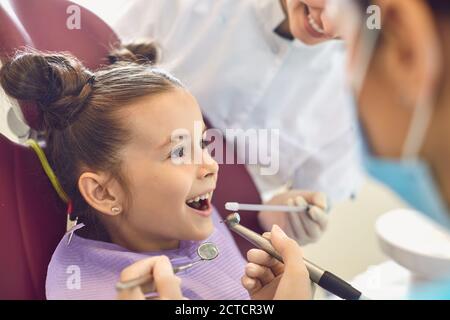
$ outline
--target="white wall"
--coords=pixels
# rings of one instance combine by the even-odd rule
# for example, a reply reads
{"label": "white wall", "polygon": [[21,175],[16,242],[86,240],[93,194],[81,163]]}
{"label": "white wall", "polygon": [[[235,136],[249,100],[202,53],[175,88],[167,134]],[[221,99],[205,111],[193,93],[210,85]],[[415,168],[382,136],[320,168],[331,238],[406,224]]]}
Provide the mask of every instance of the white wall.
{"label": "white wall", "polygon": [[350,280],[360,273],[366,270],[369,266],[381,263],[387,259],[380,250],[376,238],[374,226],[376,219],[381,215],[389,210],[405,206],[399,199],[388,190],[375,181],[368,179],[357,198],[353,201],[349,201],[337,206],[330,214],[330,219],[329,228],[321,240],[317,243],[304,248],[304,253],[307,258],[325,268],[326,268],[345,279]]}

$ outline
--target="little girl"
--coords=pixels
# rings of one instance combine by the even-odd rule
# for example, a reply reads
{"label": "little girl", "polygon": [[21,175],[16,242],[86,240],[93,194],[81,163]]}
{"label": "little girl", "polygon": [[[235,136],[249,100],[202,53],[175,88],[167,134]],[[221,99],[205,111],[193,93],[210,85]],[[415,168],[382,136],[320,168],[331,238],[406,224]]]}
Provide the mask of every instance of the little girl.
{"label": "little girl", "polygon": [[[182,294],[189,299],[248,299],[249,295],[241,284],[245,263],[229,232],[211,205],[211,200],[216,185],[218,166],[206,150],[207,143],[203,139],[193,140],[195,123],[203,123],[201,111],[195,99],[177,79],[163,71],[152,66],[158,52],[152,44],[142,43],[116,49],[109,57],[112,64],[93,73],[85,68],[80,61],[68,54],[30,51],[19,53],[0,70],[0,82],[7,94],[21,100],[34,101],[41,112],[46,140],[46,152],[62,187],[72,201],[74,214],[84,226],[74,233],[69,243],[69,234],[65,235],[57,247],[49,264],[46,283],[47,299],[114,299],[117,295],[115,287],[122,269],[139,260],[153,256],[167,255],[173,265],[181,265],[198,260],[196,250],[202,242],[214,242],[221,252],[215,260],[198,264],[193,268],[178,274],[182,280]],[[187,157],[202,159],[199,163],[188,161],[176,162]],[[172,136],[180,129],[184,129],[188,136]]]}

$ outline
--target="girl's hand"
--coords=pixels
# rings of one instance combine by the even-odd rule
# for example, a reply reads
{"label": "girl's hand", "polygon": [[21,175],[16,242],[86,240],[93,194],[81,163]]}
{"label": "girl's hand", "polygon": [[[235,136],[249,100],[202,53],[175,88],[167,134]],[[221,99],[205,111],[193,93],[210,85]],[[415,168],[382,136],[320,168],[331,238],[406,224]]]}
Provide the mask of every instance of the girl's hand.
{"label": "girl's hand", "polygon": [[[138,261],[123,270],[120,276],[120,281],[124,282],[132,280],[136,278],[150,274],[152,275],[155,283],[156,291],[159,295],[159,299],[168,300],[179,300],[183,299],[181,291],[181,279],[174,275],[172,266],[170,260],[165,256],[160,256],[156,257],[152,257]],[[138,286],[131,289],[118,291],[118,299],[123,300],[145,300],[145,297],[141,287]]]}
{"label": "girl's hand", "polygon": [[260,212],[258,217],[261,225],[265,230],[270,230],[274,224],[278,225],[286,232],[288,236],[294,238],[301,246],[317,241],[321,236],[328,225],[327,202],[326,196],[322,193],[297,190],[292,190],[273,197],[267,204],[272,205],[279,205],[302,206],[306,204],[310,204],[310,210],[307,212],[294,212],[290,213],[282,212]]}
{"label": "girl's hand", "polygon": [[301,300],[312,299],[311,285],[309,274],[303,261],[303,256],[301,248],[294,240],[289,238],[278,226],[274,225],[271,232],[263,235],[270,240],[275,249],[279,252],[283,259],[284,264],[272,257],[264,251],[257,249],[252,249],[247,253],[248,263],[245,269],[245,274],[242,278],[242,283],[249,293],[252,299],[259,300],[269,300],[273,299],[292,300]]}

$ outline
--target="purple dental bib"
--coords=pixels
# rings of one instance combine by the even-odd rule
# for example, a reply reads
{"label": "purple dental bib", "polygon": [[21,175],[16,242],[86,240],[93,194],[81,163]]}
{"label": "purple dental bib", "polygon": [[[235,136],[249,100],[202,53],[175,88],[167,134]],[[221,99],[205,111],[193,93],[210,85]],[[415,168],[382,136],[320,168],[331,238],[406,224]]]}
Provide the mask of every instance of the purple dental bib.
{"label": "purple dental bib", "polygon": [[137,261],[148,257],[162,255],[168,256],[174,266],[186,264],[198,260],[197,249],[202,242],[212,242],[218,247],[220,254],[215,260],[197,264],[192,268],[177,274],[182,280],[182,291],[184,296],[189,299],[222,299],[226,300],[249,299],[247,291],[242,287],[241,282],[246,262],[240,253],[229,231],[224,224],[220,223],[220,217],[215,209],[212,216],[215,228],[213,232],[208,239],[200,242],[194,241],[180,241],[179,249],[158,251],[146,253],[136,253],[112,243],[90,240],[74,235],[69,245],[67,245],[68,234],[63,237],[55,251],[48,267],[46,283],[46,299],[116,299],[115,285],[119,279],[119,275],[124,268]]}

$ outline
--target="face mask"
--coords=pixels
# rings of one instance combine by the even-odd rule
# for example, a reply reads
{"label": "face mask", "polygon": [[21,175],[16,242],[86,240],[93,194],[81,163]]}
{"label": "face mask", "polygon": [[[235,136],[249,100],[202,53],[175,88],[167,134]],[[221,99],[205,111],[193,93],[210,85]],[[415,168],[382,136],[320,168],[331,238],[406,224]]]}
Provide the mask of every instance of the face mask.
{"label": "face mask", "polygon": [[[450,218],[449,211],[435,180],[431,169],[427,163],[419,158],[419,153],[422,147],[432,116],[432,99],[422,95],[415,109],[403,150],[402,159],[386,159],[374,156],[370,150],[368,142],[362,128],[360,127],[361,148],[363,165],[369,174],[390,188],[411,206],[440,224],[450,229]],[[374,54],[379,34],[378,30],[369,30],[363,27],[360,41],[362,49],[355,56],[357,68],[353,74],[351,82],[358,97],[361,93],[371,60]]]}
{"label": "face mask", "polygon": [[362,160],[366,171],[373,177],[387,186],[391,189],[413,208],[426,215],[438,223],[450,229],[450,221],[447,208],[438,188],[431,170],[425,161],[418,159],[410,159],[392,160],[376,157],[372,155],[368,147],[364,134],[361,134],[361,140]]}

